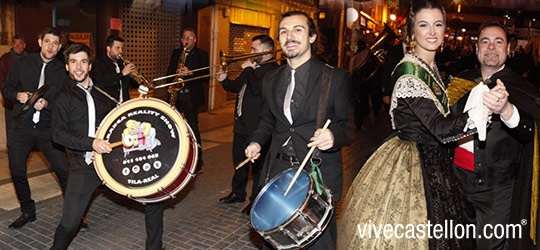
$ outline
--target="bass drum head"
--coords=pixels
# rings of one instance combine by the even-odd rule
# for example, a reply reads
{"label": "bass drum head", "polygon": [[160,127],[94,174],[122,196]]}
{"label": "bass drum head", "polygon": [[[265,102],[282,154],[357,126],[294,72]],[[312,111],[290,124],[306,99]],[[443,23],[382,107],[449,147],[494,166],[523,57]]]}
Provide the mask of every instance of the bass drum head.
{"label": "bass drum head", "polygon": [[274,178],[266,184],[258,195],[253,204],[250,217],[252,226],[255,230],[262,232],[268,231],[274,229],[283,224],[289,219],[293,217],[296,212],[305,201],[309,195],[310,185],[311,180],[308,173],[304,171],[301,172],[298,178],[286,196],[284,194],[291,181],[296,173],[297,169],[289,169]]}
{"label": "bass drum head", "polygon": [[101,180],[111,189],[119,194],[134,198],[143,197],[160,192],[172,183],[182,171],[189,156],[190,144],[189,131],[182,117],[176,110],[171,108],[166,102],[153,98],[140,98],[127,101],[123,103],[108,114],[101,123],[95,137],[111,142],[128,141],[134,145],[129,147],[121,146],[114,148],[110,154],[95,154],[94,163],[96,171]]}

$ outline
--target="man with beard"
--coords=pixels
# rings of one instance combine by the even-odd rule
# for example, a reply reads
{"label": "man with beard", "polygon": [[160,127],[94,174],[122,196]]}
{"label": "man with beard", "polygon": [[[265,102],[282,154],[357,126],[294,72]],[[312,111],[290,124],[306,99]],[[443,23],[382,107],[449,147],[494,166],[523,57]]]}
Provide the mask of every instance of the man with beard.
{"label": "man with beard", "polygon": [[91,73],[92,77],[96,81],[96,85],[106,91],[110,95],[115,98],[121,103],[130,99],[129,88],[138,88],[138,83],[130,77],[130,74],[138,72],[136,67],[132,62],[124,66],[124,61],[120,58],[123,54],[124,40],[117,35],[110,35],[106,41],[106,48],[107,52],[105,57],[100,58],[95,61],[93,69]]}
{"label": "man with beard", "polygon": [[[23,55],[27,54],[25,50],[26,45],[24,37],[19,35],[15,35],[12,40],[12,46],[11,50],[0,57],[0,89],[1,89],[6,80],[6,79],[15,59]],[[12,120],[13,120],[12,109],[13,111],[13,102],[9,101],[4,96],[4,101],[6,128],[6,132],[8,131]]]}
{"label": "man with beard", "polygon": [[[259,158],[261,154],[261,146],[265,144],[271,136],[271,144],[262,169],[260,183],[264,184],[285,170],[299,167],[299,162],[307,155],[309,147],[316,147],[320,151],[314,154],[322,159],[321,170],[325,183],[331,189],[335,202],[339,201],[342,193],[343,171],[342,155],[341,148],[352,142],[354,133],[352,86],[350,76],[344,71],[333,68],[316,59],[313,55],[316,51],[317,30],[313,21],[306,13],[298,11],[291,11],[283,15],[278,27],[279,41],[287,60],[287,64],[269,72],[265,75],[262,85],[263,108],[259,120],[259,124],[251,139],[251,143],[245,150],[246,156],[254,160]],[[327,227],[317,240],[306,249],[321,249],[328,250],[335,249],[337,234],[335,213],[333,215]],[[327,106],[319,107],[319,100],[326,90]],[[326,119],[331,119],[331,123],[328,129],[321,130]],[[271,249],[270,244],[266,243],[262,249]],[[323,79],[329,79],[328,83],[323,83]]]}
{"label": "man with beard", "polygon": [[[13,111],[16,116],[8,132],[8,143],[9,165],[18,200],[21,205],[22,215],[8,226],[12,228],[19,228],[32,221],[36,221],[35,202],[31,198],[31,193],[28,181],[26,164],[31,150],[35,145],[43,153],[58,177],[63,192],[67,183],[68,163],[64,148],[53,143],[50,136],[51,120],[50,114],[55,96],[63,87],[68,77],[60,61],[56,59],[56,55],[61,46],[60,41],[60,32],[53,28],[45,28],[40,35],[38,41],[40,52],[20,57],[13,65],[2,89],[2,93],[5,98],[15,103]],[[33,103],[28,103],[29,108],[25,111],[21,110],[23,105],[32,100],[30,97],[39,90],[45,90],[39,98]]]}
{"label": "man with beard", "polygon": [[[480,69],[468,70],[459,74],[450,84],[448,90],[450,101],[459,100],[453,107],[454,112],[462,112],[469,97],[468,90],[464,91],[461,97],[450,94],[455,92],[456,87],[463,89],[470,89],[481,82],[492,89],[500,81],[504,82],[509,95],[507,104],[496,107],[508,97],[504,96],[495,99],[484,96],[487,107],[499,115],[493,115],[487,132],[485,141],[480,141],[477,135],[464,138],[460,140],[455,151],[454,164],[454,170],[466,198],[474,207],[476,214],[475,222],[478,236],[483,234],[486,225],[509,225],[510,217],[514,179],[521,161],[522,144],[532,141],[534,133],[534,125],[530,115],[520,99],[524,100],[523,91],[530,91],[528,86],[519,74],[512,71],[505,63],[509,51],[508,32],[505,26],[493,21],[481,26],[478,38],[477,55],[481,65]],[[508,242],[506,238],[490,237],[480,237],[476,239],[478,249],[508,249]],[[487,228],[486,233],[495,233]],[[535,94],[534,88],[530,94]]]}
{"label": "man with beard", "polygon": [[[59,93],[53,110],[52,123],[52,137],[54,141],[66,147],[72,158],[67,187],[65,194],[62,217],[59,225],[56,230],[52,250],[67,249],[69,244],[76,233],[83,215],[94,192],[102,183],[95,171],[92,160],[92,151],[102,154],[110,153],[112,149],[107,141],[94,137],[97,128],[109,111],[115,107],[115,103],[106,96],[104,91],[95,86],[88,75],[92,67],[91,59],[89,57],[89,48],[82,44],[73,44],[64,52],[66,61],[65,68],[72,79],[63,91]],[[163,217],[163,203],[150,203],[145,206],[145,216],[147,236],[146,245],[146,250],[153,250],[162,249]]]}
{"label": "man with beard", "polygon": [[[247,60],[242,64],[243,72],[236,80],[229,80],[226,73],[217,75],[217,80],[221,82],[224,89],[230,92],[238,93],[236,102],[233,147],[233,161],[234,165],[238,165],[244,159],[245,155],[244,150],[253,132],[257,128],[258,122],[258,117],[260,113],[262,105],[262,97],[261,88],[262,80],[268,71],[272,70],[278,67],[277,62],[268,63],[273,57],[273,53],[257,56],[251,60]],[[246,186],[248,181],[249,167],[245,166],[235,171],[232,182],[232,192],[227,196],[220,199],[219,202],[225,204],[244,201],[246,196]],[[257,35],[252,40],[252,53],[271,52],[274,48],[274,42],[268,35]],[[249,214],[251,208],[251,204],[257,195],[257,190],[259,175],[261,169],[262,161],[258,161],[252,164],[253,187],[249,205],[241,211],[243,214]]]}

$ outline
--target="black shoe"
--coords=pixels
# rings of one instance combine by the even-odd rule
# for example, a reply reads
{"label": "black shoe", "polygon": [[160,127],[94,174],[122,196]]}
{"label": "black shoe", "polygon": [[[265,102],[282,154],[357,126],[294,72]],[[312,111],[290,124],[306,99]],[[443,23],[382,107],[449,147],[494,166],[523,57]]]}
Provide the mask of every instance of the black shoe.
{"label": "black shoe", "polygon": [[90,231],[89,230],[89,226],[87,221],[86,221],[85,217],[82,217],[81,221],[80,230],[82,232]]}
{"label": "black shoe", "polygon": [[250,215],[252,204],[250,203],[249,205],[244,208],[241,212],[243,214],[249,217]]}
{"label": "black shoe", "polygon": [[35,221],[36,219],[36,214],[34,213],[31,214],[23,213],[17,219],[8,226],[10,228],[19,228],[23,227],[26,223]]}
{"label": "black shoe", "polygon": [[245,198],[240,197],[233,193],[231,193],[227,196],[222,198],[220,198],[219,203],[224,204],[236,203],[240,202],[244,202],[245,200]]}

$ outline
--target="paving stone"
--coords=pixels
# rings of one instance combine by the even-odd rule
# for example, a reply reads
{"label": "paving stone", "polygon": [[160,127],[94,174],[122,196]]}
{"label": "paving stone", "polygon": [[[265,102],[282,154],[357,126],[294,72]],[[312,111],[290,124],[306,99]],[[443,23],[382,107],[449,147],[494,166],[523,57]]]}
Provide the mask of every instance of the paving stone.
{"label": "paving stone", "polygon": [[[231,133],[217,146],[204,150],[204,174],[196,177],[178,194],[176,199],[165,201],[163,242],[167,250],[207,249],[216,250],[228,249],[233,250],[246,250],[261,249],[262,239],[250,226],[248,219],[239,212],[246,206],[248,202],[223,205],[218,203],[218,199],[229,194],[233,172],[231,162],[233,107],[228,110],[210,115],[203,113],[200,117],[203,145],[205,141],[205,134],[210,136],[215,129],[230,129]],[[143,249],[146,236],[144,221],[144,206],[134,201],[115,193],[104,187],[97,190],[86,215],[91,230],[87,232],[79,232],[70,245],[69,250],[120,250]],[[61,218],[63,199],[61,195],[36,203],[38,220],[18,230],[8,229],[7,225],[21,214],[18,209],[8,211],[0,210],[0,249],[46,249],[52,245],[54,232]],[[365,123],[365,130],[359,132],[354,144],[343,149],[344,171],[344,195],[366,159],[388,134],[386,116],[382,115]],[[339,220],[341,203],[337,204],[338,224]],[[2,162],[0,156],[0,165],[8,166]],[[247,186],[251,187],[251,179]]]}

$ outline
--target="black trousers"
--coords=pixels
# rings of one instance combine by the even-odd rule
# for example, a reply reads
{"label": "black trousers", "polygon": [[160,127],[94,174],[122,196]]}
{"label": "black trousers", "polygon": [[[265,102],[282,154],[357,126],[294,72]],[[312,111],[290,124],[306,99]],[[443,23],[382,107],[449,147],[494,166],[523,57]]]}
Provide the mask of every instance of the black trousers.
{"label": "black trousers", "polygon": [[198,142],[201,147],[199,149],[199,157],[197,163],[197,171],[200,170],[203,164],[202,153],[202,143],[200,134],[198,126],[198,107],[193,104],[189,93],[178,93],[177,100],[175,106],[179,112],[182,112],[189,125],[193,131]]}
{"label": "black trousers", "polygon": [[[245,198],[247,194],[246,188],[248,181],[249,169],[249,165],[253,166],[252,167],[252,174],[253,178],[252,193],[250,197],[250,202],[253,202],[256,197],[258,193],[258,183],[260,176],[261,169],[264,162],[265,155],[267,151],[267,147],[263,147],[261,151],[261,155],[258,160],[255,161],[255,163],[249,163],[239,169],[235,171],[232,181],[232,192],[238,196]],[[241,162],[246,159],[245,153],[245,149],[250,139],[250,135],[245,135],[234,133],[233,142],[233,162],[235,166]]]}
{"label": "black trousers", "polygon": [[507,182],[489,187],[485,187],[484,184],[478,184],[476,181],[476,176],[473,172],[454,165],[454,170],[467,200],[473,205],[476,216],[475,220],[477,235],[482,235],[482,238],[476,238],[477,250],[499,250],[508,249],[508,241],[504,238],[499,239],[494,236],[488,239],[483,236],[484,227],[489,224],[493,227],[485,232],[494,235],[494,227],[498,224],[506,226],[510,223],[510,211],[512,198],[513,180],[510,175]]}
{"label": "black trousers", "polygon": [[[65,195],[62,217],[60,223],[55,232],[53,245],[51,249],[58,250],[63,250],[68,248],[69,244],[79,229],[82,217],[94,192],[102,183],[95,171],[93,164],[87,165],[83,157],[78,156],[72,158],[67,189]],[[163,202],[158,203],[148,203],[145,207],[145,218],[147,238],[146,241],[146,250],[156,250],[162,248],[163,220]]]}
{"label": "black trousers", "polygon": [[[6,132],[9,132],[9,129],[12,123],[14,118],[13,117],[13,109],[12,107],[8,107],[4,106],[5,114],[5,120],[6,124],[5,129],[6,127]],[[6,137],[7,141],[9,141],[9,137]],[[6,136],[9,136],[9,133],[6,133]],[[5,102],[5,99],[4,100]]]}
{"label": "black trousers", "polygon": [[20,119],[15,119],[8,132],[8,144],[9,166],[17,197],[20,203],[22,212],[31,214],[35,212],[35,204],[31,197],[31,192],[27,175],[27,161],[30,153],[34,146],[37,146],[44,155],[58,178],[62,191],[65,192],[68,176],[69,166],[64,147],[52,142],[50,128],[37,128],[29,127],[25,122]]}

